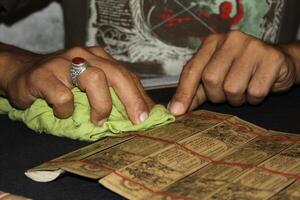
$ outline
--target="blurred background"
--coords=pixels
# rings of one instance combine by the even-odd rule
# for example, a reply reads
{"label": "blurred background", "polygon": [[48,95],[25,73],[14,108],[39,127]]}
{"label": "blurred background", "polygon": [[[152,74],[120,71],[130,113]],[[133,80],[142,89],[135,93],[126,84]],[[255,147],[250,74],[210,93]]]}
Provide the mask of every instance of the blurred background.
{"label": "blurred background", "polygon": [[[43,53],[50,52],[60,49],[64,48],[64,39],[63,16],[62,9],[59,1],[43,0],[41,4],[34,7],[26,13],[21,14],[18,18],[8,21],[10,22],[0,23],[0,41],[6,43],[15,45],[35,52],[39,52]],[[300,39],[300,29],[298,32],[298,39]]]}
{"label": "blurred background", "polygon": [[39,52],[43,53],[50,52],[60,49],[64,48],[64,37],[63,16],[62,9],[60,3],[56,1],[48,1],[44,0],[41,4],[35,6],[29,11],[25,13],[21,13],[18,17],[9,21],[2,22],[0,25],[0,41],[6,43],[15,45],[19,47],[27,49],[35,52]]}

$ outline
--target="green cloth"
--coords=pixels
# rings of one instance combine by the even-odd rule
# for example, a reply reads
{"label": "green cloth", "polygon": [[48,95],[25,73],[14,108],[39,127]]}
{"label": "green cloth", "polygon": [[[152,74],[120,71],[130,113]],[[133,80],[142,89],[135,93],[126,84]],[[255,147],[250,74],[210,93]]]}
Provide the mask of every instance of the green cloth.
{"label": "green cloth", "polygon": [[132,124],[127,115],[125,108],[112,88],[111,93],[113,104],[112,111],[107,121],[100,127],[96,126],[90,122],[90,108],[87,96],[77,88],[72,89],[74,96],[75,109],[73,114],[70,118],[64,119],[59,119],[54,116],[52,108],[42,99],[37,99],[31,106],[31,107],[25,110],[18,110],[14,108],[9,104],[8,100],[4,98],[0,98],[0,113],[8,115],[10,119],[24,122],[29,128],[41,133],[44,132],[57,136],[86,141],[95,141],[105,136],[111,136],[118,133],[132,131],[142,131],[170,123],[175,121],[175,117],[170,114],[164,106],[160,105],[156,105],[149,113],[149,118],[142,123],[137,125]]}

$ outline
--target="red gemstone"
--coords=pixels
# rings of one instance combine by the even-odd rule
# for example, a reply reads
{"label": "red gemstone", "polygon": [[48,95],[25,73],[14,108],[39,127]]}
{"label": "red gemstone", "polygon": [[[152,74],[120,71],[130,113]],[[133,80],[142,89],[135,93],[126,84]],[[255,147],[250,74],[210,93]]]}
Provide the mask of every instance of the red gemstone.
{"label": "red gemstone", "polygon": [[72,63],[76,65],[79,65],[85,63],[85,59],[84,59],[80,57],[76,57],[72,59]]}

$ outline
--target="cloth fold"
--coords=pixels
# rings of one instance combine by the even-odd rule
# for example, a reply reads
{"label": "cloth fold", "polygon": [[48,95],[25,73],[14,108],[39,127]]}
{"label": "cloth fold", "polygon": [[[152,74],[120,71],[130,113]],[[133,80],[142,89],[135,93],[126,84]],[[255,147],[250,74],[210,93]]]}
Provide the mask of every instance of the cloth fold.
{"label": "cloth fold", "polygon": [[155,105],[149,114],[149,118],[142,123],[137,125],[132,124],[128,117],[126,110],[124,106],[112,88],[110,89],[113,105],[111,113],[107,121],[100,127],[96,126],[90,122],[90,108],[87,96],[77,88],[72,89],[74,96],[75,109],[72,116],[66,119],[59,119],[54,116],[52,108],[47,103],[47,102],[41,99],[37,99],[31,106],[31,107],[25,110],[20,110],[13,108],[5,98],[0,98],[0,113],[8,115],[10,119],[24,122],[29,128],[40,133],[44,132],[50,134],[57,136],[86,141],[95,141],[106,136],[112,136],[119,133],[133,131],[142,131],[167,124],[175,121],[175,117],[171,115],[163,105]]}

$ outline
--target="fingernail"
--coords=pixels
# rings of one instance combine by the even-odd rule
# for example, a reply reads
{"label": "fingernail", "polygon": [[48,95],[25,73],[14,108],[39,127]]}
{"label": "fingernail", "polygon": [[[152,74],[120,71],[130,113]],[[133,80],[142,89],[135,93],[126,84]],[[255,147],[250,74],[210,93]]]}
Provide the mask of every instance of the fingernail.
{"label": "fingernail", "polygon": [[139,116],[140,123],[144,122],[148,117],[148,113],[146,112],[142,112]]}
{"label": "fingernail", "polygon": [[175,115],[179,115],[183,114],[183,107],[182,103],[178,102],[173,102],[175,103],[171,103],[169,107],[172,114]]}
{"label": "fingernail", "polygon": [[106,121],[107,123],[107,119],[106,118],[101,120],[97,123],[99,125],[97,126],[102,126]]}

